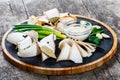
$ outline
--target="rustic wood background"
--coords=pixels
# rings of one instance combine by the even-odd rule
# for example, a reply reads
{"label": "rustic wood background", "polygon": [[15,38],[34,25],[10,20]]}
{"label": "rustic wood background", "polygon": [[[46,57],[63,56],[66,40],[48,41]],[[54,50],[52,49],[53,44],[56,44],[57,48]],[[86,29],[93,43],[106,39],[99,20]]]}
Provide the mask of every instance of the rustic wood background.
{"label": "rustic wood background", "polygon": [[[102,21],[110,26],[116,33],[118,37],[118,39],[120,44],[120,0],[0,0],[0,42],[1,42],[3,34],[13,25],[28,18],[29,16],[33,15],[37,16],[42,14],[42,12],[56,7],[57,8],[61,11],[59,12],[70,12],[74,14],[77,14],[94,18]],[[3,56],[2,50],[0,44],[0,80],[120,80],[120,46],[118,43],[118,48],[117,52],[113,58],[108,62],[101,67],[88,72],[83,73],[74,75],[60,76],[50,76],[42,75],[34,73],[23,71],[10,64]]]}

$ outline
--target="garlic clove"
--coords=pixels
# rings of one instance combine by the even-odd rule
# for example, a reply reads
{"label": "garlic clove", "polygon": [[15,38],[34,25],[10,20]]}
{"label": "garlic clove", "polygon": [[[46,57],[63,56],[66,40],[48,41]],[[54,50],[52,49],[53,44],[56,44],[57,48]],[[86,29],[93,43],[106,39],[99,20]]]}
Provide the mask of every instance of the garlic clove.
{"label": "garlic clove", "polygon": [[100,39],[103,39],[103,36],[99,33],[97,33],[96,36],[97,37]]}
{"label": "garlic clove", "polygon": [[104,37],[102,38],[110,38],[110,36],[104,33],[100,34]]}
{"label": "garlic clove", "polygon": [[94,28],[101,29],[101,26],[95,25],[91,26]]}

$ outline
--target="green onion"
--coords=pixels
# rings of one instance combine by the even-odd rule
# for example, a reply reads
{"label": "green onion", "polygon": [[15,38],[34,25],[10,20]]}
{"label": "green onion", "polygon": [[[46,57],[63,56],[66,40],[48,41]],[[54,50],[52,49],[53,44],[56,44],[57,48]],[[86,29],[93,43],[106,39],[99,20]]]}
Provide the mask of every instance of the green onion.
{"label": "green onion", "polygon": [[51,34],[55,34],[57,38],[63,39],[67,37],[66,36],[62,34],[60,34],[62,33],[58,31],[53,29],[46,26],[34,25],[26,24],[23,24],[19,25],[14,25],[14,29],[13,27],[14,31],[19,32],[21,32],[33,30],[37,32],[38,32],[38,33],[40,39],[45,37]]}
{"label": "green onion", "polygon": [[43,30],[56,32],[60,33],[62,33],[58,31],[53,29],[46,26],[34,25],[26,24],[22,24],[20,25],[13,25],[15,26],[14,29],[23,29],[28,30],[26,29],[37,30]]}

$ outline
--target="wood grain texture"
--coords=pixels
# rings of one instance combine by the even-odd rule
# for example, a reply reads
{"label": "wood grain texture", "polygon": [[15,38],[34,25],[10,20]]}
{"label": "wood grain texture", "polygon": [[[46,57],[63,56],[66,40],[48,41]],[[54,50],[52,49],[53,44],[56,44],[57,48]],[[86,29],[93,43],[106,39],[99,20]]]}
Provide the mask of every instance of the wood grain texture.
{"label": "wood grain texture", "polygon": [[49,68],[37,66],[31,65],[23,62],[19,60],[14,58],[9,52],[9,50],[8,52],[5,45],[5,41],[7,36],[12,29],[11,27],[8,31],[7,31],[3,37],[2,42],[2,47],[4,54],[5,58],[11,63],[16,66],[24,70],[37,73],[48,75],[63,75],[74,74],[83,72],[91,70],[96,68],[99,67],[112,58],[112,56],[116,53],[117,47],[118,42],[116,33],[107,25],[104,23],[98,20],[93,19],[88,17],[76,15],[76,16],[90,20],[94,21],[100,24],[107,29],[108,29],[108,31],[112,34],[113,38],[113,44],[109,52],[107,53],[106,54],[106,55],[100,58],[99,59],[89,63],[82,65],[73,67],[63,68]]}
{"label": "wood grain texture", "polygon": [[[24,20],[28,17],[26,16],[37,15],[38,15],[42,14],[42,10],[43,11],[56,7],[62,12],[67,11],[82,15],[91,17],[102,21],[111,26],[113,30],[117,33],[118,39],[119,42],[120,43],[120,5],[120,0],[0,0],[0,41],[1,42],[2,37],[4,33],[5,32],[6,32],[8,28],[17,23],[20,21]],[[28,72],[22,71],[8,63],[4,58],[2,52],[0,52],[0,80],[41,80],[64,80],[120,80],[120,44],[118,46],[117,52],[115,55],[115,57],[106,64],[101,67],[89,72],[86,72],[81,74],[64,76],[45,76]],[[23,3],[24,1],[24,5]],[[25,8],[26,6],[26,10]]]}

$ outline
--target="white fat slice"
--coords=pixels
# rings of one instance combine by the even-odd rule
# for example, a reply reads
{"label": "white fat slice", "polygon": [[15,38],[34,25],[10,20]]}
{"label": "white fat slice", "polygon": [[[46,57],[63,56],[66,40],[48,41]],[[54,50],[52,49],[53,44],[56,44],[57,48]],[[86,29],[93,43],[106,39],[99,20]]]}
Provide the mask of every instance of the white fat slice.
{"label": "white fat slice", "polygon": [[49,21],[46,16],[41,16],[37,19],[40,21],[42,21],[48,23]]}
{"label": "white fat slice", "polygon": [[38,55],[39,54],[40,54],[37,49],[37,45],[36,42],[33,42],[30,46],[24,49],[19,49],[18,47],[18,51],[17,55],[20,57],[26,58],[27,57],[33,57]]}
{"label": "white fat slice", "polygon": [[24,36],[28,36],[24,34],[19,32],[14,32],[16,33],[12,33],[8,34],[7,39],[10,43],[17,45],[18,43],[19,42],[25,39],[26,37]]}
{"label": "white fat slice", "polygon": [[96,48],[87,43],[84,44],[91,49],[91,52],[93,52],[97,49]]}
{"label": "white fat slice", "polygon": [[42,57],[42,61],[44,61],[50,57],[48,56],[43,52],[41,53]]}
{"label": "white fat slice", "polygon": [[83,46],[89,55],[92,55],[92,52],[91,54],[92,50],[82,42],[81,41],[77,41],[77,43],[81,46]]}
{"label": "white fat slice", "polygon": [[30,31],[26,31],[23,33],[29,36],[36,41],[38,41],[38,33],[36,31],[32,30]]}
{"label": "white fat slice", "polygon": [[39,46],[40,46],[42,52],[43,52],[50,57],[56,58],[55,53],[55,45],[54,40],[56,40],[56,36],[53,34],[50,35],[44,38],[39,42]]}
{"label": "white fat slice", "polygon": [[59,22],[56,27],[57,27],[57,31],[58,30],[63,33],[64,33],[65,26],[66,28],[67,26],[66,25],[60,22]]}
{"label": "white fat slice", "polygon": [[65,17],[60,18],[60,22],[67,25],[67,24],[71,24],[76,22],[76,17],[69,16],[65,16]]}
{"label": "white fat slice", "polygon": [[71,47],[70,47],[66,42],[61,50],[60,54],[57,60],[57,61],[66,60],[70,60],[68,59],[69,57]]}
{"label": "white fat slice", "polygon": [[28,24],[35,24],[35,23],[38,19],[36,18],[38,17],[32,16],[27,20]]}
{"label": "white fat slice", "polygon": [[69,12],[65,12],[67,13],[60,13],[60,17],[68,16],[69,14]]}
{"label": "white fat slice", "polygon": [[42,39],[39,44],[41,45],[39,46],[45,46],[45,45],[54,49],[55,49],[55,45],[54,41],[56,40],[56,36],[54,34],[50,34],[50,35]]}
{"label": "white fat slice", "polygon": [[70,46],[72,46],[73,42],[73,40],[69,39],[66,39],[62,40],[59,44],[59,48],[61,49],[64,45],[66,43]]}
{"label": "white fat slice", "polygon": [[82,57],[80,53],[76,44],[77,43],[73,43],[73,44],[70,51],[69,59],[73,61],[75,63],[82,63],[83,61]]}
{"label": "white fat slice", "polygon": [[20,49],[24,49],[30,46],[31,46],[32,42],[32,40],[30,36],[27,36],[24,40],[18,43],[18,48]]}
{"label": "white fat slice", "polygon": [[90,54],[81,47],[78,45],[76,46],[78,47],[80,54],[81,52],[82,57],[90,57],[92,55]]}
{"label": "white fat slice", "polygon": [[48,17],[46,18],[50,19],[55,17],[59,17],[60,15],[58,9],[54,8],[54,9],[49,10],[43,13]]}
{"label": "white fat slice", "polygon": [[79,41],[79,44],[80,42],[83,46],[87,46],[91,51],[92,52],[94,52],[96,49],[95,45],[94,47],[93,44],[84,42]]}
{"label": "white fat slice", "polygon": [[84,47],[85,47],[89,55],[92,55],[91,51],[92,53],[92,50],[90,48],[85,45]]}

